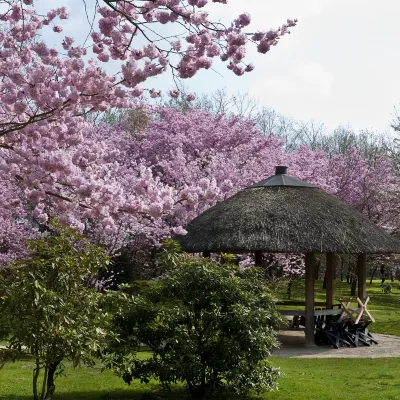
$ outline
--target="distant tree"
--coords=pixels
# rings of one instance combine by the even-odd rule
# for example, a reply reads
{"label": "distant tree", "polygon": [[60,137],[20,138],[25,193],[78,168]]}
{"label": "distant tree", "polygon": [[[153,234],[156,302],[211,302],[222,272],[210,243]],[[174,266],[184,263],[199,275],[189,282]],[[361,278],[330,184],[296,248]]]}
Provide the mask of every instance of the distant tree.
{"label": "distant tree", "polygon": [[[301,146],[306,146],[313,150],[322,149],[330,155],[341,154],[347,154],[355,149],[365,158],[373,162],[379,157],[392,155],[395,148],[393,141],[387,134],[365,130],[356,133],[350,126],[339,126],[329,133],[323,123],[312,120],[308,122],[298,120],[279,113],[273,109],[260,105],[256,98],[247,93],[231,95],[225,88],[208,94],[199,95],[192,106],[206,111],[214,115],[239,116],[254,123],[260,131],[268,136],[275,136],[284,140],[286,151],[292,151]],[[395,130],[398,123],[397,118],[392,124]]]}
{"label": "distant tree", "polygon": [[393,146],[392,154],[392,158],[398,172],[400,173],[400,114],[398,110],[396,108],[394,116],[391,123],[391,127],[395,130],[396,136],[393,140],[394,145]]}

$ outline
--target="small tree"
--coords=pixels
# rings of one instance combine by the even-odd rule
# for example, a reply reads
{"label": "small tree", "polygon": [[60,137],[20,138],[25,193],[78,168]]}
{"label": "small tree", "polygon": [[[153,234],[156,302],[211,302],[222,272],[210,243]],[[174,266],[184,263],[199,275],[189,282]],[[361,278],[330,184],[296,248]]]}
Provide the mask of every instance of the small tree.
{"label": "small tree", "polygon": [[[258,390],[274,388],[280,371],[271,367],[266,360],[277,345],[275,333],[281,318],[275,307],[274,300],[257,270],[251,269],[243,271],[228,262],[221,264],[210,259],[166,253],[162,261],[162,265],[169,265],[171,269],[158,281],[152,283],[146,292],[135,298],[126,312],[118,317],[116,322],[121,341],[110,350],[114,353],[107,356],[106,363],[129,384],[134,377],[146,383],[152,378],[159,380],[164,387],[168,388],[171,383],[186,382],[192,397],[202,398],[215,389],[227,389],[234,392],[245,393],[252,389]],[[146,359],[137,358],[132,352],[141,342],[152,349],[153,355]]]}
{"label": "small tree", "polygon": [[73,230],[53,223],[52,232],[45,237],[29,242],[29,253],[26,259],[15,261],[9,270],[0,274],[0,291],[1,315],[10,332],[10,349],[20,349],[24,347],[34,357],[33,386],[34,400],[51,400],[55,389],[54,381],[57,374],[62,368],[62,361],[69,358],[75,366],[81,361],[91,364],[97,351],[101,348],[107,334],[105,329],[110,317],[103,307],[105,296],[86,286],[84,277],[110,265],[109,260],[102,249],[90,243]]}

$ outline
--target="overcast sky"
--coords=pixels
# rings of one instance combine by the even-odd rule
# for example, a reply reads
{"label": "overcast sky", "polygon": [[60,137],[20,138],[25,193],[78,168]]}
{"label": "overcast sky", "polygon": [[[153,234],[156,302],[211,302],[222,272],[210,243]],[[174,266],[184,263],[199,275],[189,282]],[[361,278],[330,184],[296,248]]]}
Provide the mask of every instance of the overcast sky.
{"label": "overcast sky", "polygon": [[[381,131],[387,130],[396,106],[400,104],[400,22],[400,0],[365,1],[357,0],[229,0],[228,5],[212,4],[208,8],[215,19],[228,22],[245,10],[252,15],[251,31],[275,28],[285,22],[287,18],[299,18],[298,26],[292,29],[292,34],[282,38],[281,43],[264,56],[252,51],[248,53],[247,61],[252,61],[257,68],[252,72],[238,78],[222,64],[215,66],[220,75],[212,71],[203,71],[194,78],[185,82],[189,89],[198,93],[216,90],[224,87],[231,93],[248,92],[256,97],[260,103],[283,114],[303,120],[313,120],[323,122],[329,130],[341,124],[350,125],[357,130],[365,128]],[[66,3],[71,14],[70,27],[84,37],[88,27],[81,2],[77,0],[38,0],[53,6]],[[172,88],[171,75],[167,73],[150,84],[164,90]],[[93,0],[86,0],[89,7]]]}
{"label": "overcast sky", "polygon": [[[260,103],[283,113],[305,120],[313,119],[325,123],[330,129],[340,124],[349,124],[358,129],[366,128],[386,131],[395,108],[400,102],[400,0],[363,1],[359,0],[229,0],[229,5],[217,7],[224,12],[224,20],[228,15],[233,17],[245,9],[252,15],[254,27],[258,28],[279,26],[287,17],[295,17],[299,19],[298,27],[292,28],[292,34],[281,39],[281,43],[265,56],[254,53],[249,56],[257,67],[253,72],[243,77],[231,77],[229,73],[222,68],[224,79],[215,76],[209,79],[213,86],[221,87],[225,86],[232,91],[248,91],[258,97]],[[199,79],[191,84],[193,88],[204,87],[204,80],[201,84]],[[206,73],[210,77],[213,73]]]}

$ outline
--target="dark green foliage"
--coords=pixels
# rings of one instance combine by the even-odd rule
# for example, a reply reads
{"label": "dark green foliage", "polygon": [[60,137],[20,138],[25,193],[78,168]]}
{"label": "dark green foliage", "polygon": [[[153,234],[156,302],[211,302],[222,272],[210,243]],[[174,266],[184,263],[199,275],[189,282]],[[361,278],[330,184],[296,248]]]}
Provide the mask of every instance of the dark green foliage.
{"label": "dark green foliage", "polygon": [[[200,258],[169,251],[162,256],[162,263],[167,271],[163,278],[149,286],[147,291],[136,297],[124,314],[118,317],[116,330],[120,333],[121,342],[115,343],[104,362],[128,383],[135,378],[147,383],[152,378],[159,380],[164,387],[177,382],[185,382],[193,397],[203,397],[208,393],[217,389],[226,389],[237,393],[274,388],[280,372],[269,365],[266,359],[277,344],[274,331],[281,320],[272,297],[256,269],[241,271],[235,266],[228,263],[220,264],[206,258]],[[141,343],[153,350],[153,357],[145,359],[136,357],[134,352]]]}
{"label": "dark green foliage", "polygon": [[392,286],[389,284],[382,284],[381,287],[382,292],[385,294],[393,293],[392,292]]}
{"label": "dark green foliage", "polygon": [[[34,357],[35,367],[33,375],[34,400],[51,399],[55,388],[54,379],[62,369],[62,361],[69,358],[75,366],[81,361],[91,364],[95,355],[100,349],[109,333],[107,329],[111,318],[105,308],[105,296],[86,286],[84,280],[85,276],[96,273],[109,265],[109,259],[102,249],[92,244],[71,229],[53,223],[51,233],[41,239],[29,242],[29,254],[26,259],[17,261],[11,265],[10,269],[0,275],[0,324],[5,325],[10,333],[9,346],[11,350],[19,350],[23,348]],[[39,377],[43,381],[39,387]]]}

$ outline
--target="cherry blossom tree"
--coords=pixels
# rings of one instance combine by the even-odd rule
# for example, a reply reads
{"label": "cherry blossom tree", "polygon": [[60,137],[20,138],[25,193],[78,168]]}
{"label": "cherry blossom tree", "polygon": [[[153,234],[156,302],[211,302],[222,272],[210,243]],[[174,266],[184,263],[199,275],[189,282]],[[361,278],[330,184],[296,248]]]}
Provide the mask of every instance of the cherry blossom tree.
{"label": "cherry blossom tree", "polygon": [[[0,199],[3,205],[0,211],[0,263],[4,265],[25,251],[24,240],[45,230],[48,218],[57,217],[63,223],[74,227],[107,248],[110,254],[116,254],[136,237],[146,237],[154,245],[163,237],[179,232],[186,223],[204,210],[252,183],[271,175],[276,164],[288,164],[291,174],[337,195],[379,224],[394,231],[399,226],[398,181],[388,160],[378,157],[372,165],[355,151],[342,155],[329,155],[324,151],[301,146],[291,151],[285,150],[283,141],[272,135],[263,135],[253,123],[237,116],[211,115],[204,111],[189,109],[184,113],[165,107],[158,108],[144,107],[142,114],[147,118],[144,130],[133,129],[129,111],[118,125],[94,124],[87,116],[113,108],[123,110],[137,108],[146,97],[155,98],[160,94],[152,85],[152,78],[170,71],[173,80],[190,78],[200,71],[209,69],[217,59],[239,76],[252,71],[254,66],[245,60],[247,46],[254,44],[260,53],[267,53],[297,22],[290,19],[278,29],[261,32],[246,32],[252,19],[245,12],[228,25],[212,21],[207,13],[207,0],[160,0],[146,1],[126,0],[97,2],[87,42],[79,43],[78,37],[62,37],[63,27],[69,16],[65,6],[39,13],[40,0],[0,0],[0,185]],[[60,36],[60,46],[51,47],[42,39],[48,31]],[[104,68],[111,61],[117,62],[119,69],[116,74],[109,74]],[[182,95],[173,87],[168,94],[173,100]],[[193,102],[195,95],[188,92],[185,102]],[[284,270],[291,270],[290,263],[284,261]],[[212,1],[225,6],[228,0]]]}
{"label": "cherry blossom tree", "polygon": [[[109,149],[104,141],[96,143],[90,136],[91,128],[85,117],[92,113],[105,111],[110,108],[125,109],[132,107],[146,95],[156,98],[160,93],[148,83],[149,79],[171,70],[173,79],[192,78],[198,71],[209,68],[217,58],[238,76],[255,68],[244,60],[247,46],[254,43],[260,53],[267,53],[297,22],[290,19],[278,29],[251,33],[245,31],[252,19],[245,12],[228,25],[212,22],[208,17],[206,0],[95,1],[93,23],[88,26],[89,32],[88,40],[81,44],[78,37],[61,36],[69,15],[65,6],[43,11],[41,0],[0,0],[0,167],[5,184],[2,188],[3,204],[12,204],[18,198],[18,208],[13,209],[2,208],[0,218],[4,221],[1,248],[9,255],[24,241],[12,236],[27,226],[41,226],[53,215],[81,231],[87,228],[87,220],[104,234],[121,229],[122,219],[131,227],[157,225],[153,220],[171,209],[176,189],[163,183],[139,162],[133,166],[119,162],[120,153],[119,149]],[[42,39],[49,32],[60,37],[60,45],[52,47]],[[104,67],[109,60],[119,62],[118,74],[109,74]],[[165,34],[164,25],[179,28],[179,32]],[[179,94],[176,89],[170,89],[171,98]],[[189,93],[186,101],[193,101],[196,95]],[[124,183],[119,177],[127,175]],[[217,2],[226,5],[226,0]]]}
{"label": "cherry blossom tree", "polygon": [[3,178],[0,178],[0,183],[1,187],[0,192],[0,201],[1,205],[0,210],[0,268],[8,264],[13,259],[23,255],[26,249],[25,244],[25,239],[29,238],[32,234],[31,225],[26,223],[24,218],[27,216],[26,209],[22,200],[21,201],[22,193],[12,183]]}
{"label": "cherry blossom tree", "polygon": [[100,125],[94,134],[98,141],[105,140],[110,148],[123,150],[124,157],[118,159],[125,164],[140,164],[149,169],[160,183],[174,188],[174,192],[170,197],[170,208],[165,215],[161,204],[152,203],[151,208],[154,217],[159,217],[160,226],[183,226],[190,220],[211,206],[251,184],[265,178],[273,173],[275,165],[284,164],[289,166],[290,174],[307,181],[337,196],[363,213],[369,218],[380,225],[386,227],[399,225],[399,208],[397,192],[399,180],[394,173],[390,161],[384,158],[378,159],[373,165],[354,150],[349,156],[341,155],[330,155],[322,150],[310,150],[306,145],[290,152],[285,150],[283,141],[275,137],[263,135],[252,122],[236,117],[213,116],[206,112],[194,109],[184,113],[174,109],[163,107],[148,111],[150,121],[145,131],[138,135],[130,133],[128,117],[117,126]]}
{"label": "cherry blossom tree", "polygon": [[[38,12],[36,4],[40,4],[40,0],[2,0],[0,4],[0,18],[3,28],[0,34],[0,136],[20,131],[31,124],[39,122],[68,124],[70,118],[94,111],[103,111],[110,107],[128,107],[146,90],[151,98],[160,95],[153,87],[146,87],[147,80],[170,70],[175,78],[192,78],[199,70],[209,69],[216,58],[227,63],[228,68],[238,75],[252,71],[254,65],[244,62],[246,47],[253,42],[260,53],[266,53],[296,24],[296,20],[289,20],[278,29],[252,33],[244,32],[251,21],[250,14],[242,13],[229,25],[211,22],[206,10],[207,0],[164,0],[142,1],[128,0],[96,2],[94,22],[90,28],[90,40],[80,44],[74,37],[62,37],[62,50],[50,47],[41,39],[41,34],[50,29],[58,35],[63,31],[63,22],[69,18],[68,10],[64,7],[54,8],[43,15]],[[120,72],[111,76],[98,64],[116,60],[120,62]],[[171,25],[180,29],[180,33],[165,36],[161,25]],[[9,144],[5,138],[0,144],[5,147]],[[170,90],[171,97],[178,94],[177,90]],[[195,95],[189,94],[188,99],[193,100]],[[213,2],[228,4],[226,0]]]}
{"label": "cherry blossom tree", "polygon": [[[252,122],[238,117],[213,116],[206,112],[195,109],[183,113],[176,109],[149,107],[133,113],[147,114],[146,123],[142,129],[137,129],[136,120],[126,113],[117,125],[99,124],[81,121],[71,133],[64,135],[71,140],[63,146],[51,147],[52,133],[46,131],[47,141],[42,137],[19,143],[19,151],[0,150],[2,179],[6,182],[2,194],[7,204],[18,204],[19,213],[3,210],[2,218],[9,221],[1,237],[7,238],[13,231],[7,227],[11,224],[23,239],[26,227],[43,227],[49,218],[56,216],[63,222],[73,226],[107,248],[111,254],[116,254],[129,244],[140,247],[137,238],[146,238],[145,243],[153,245],[166,236],[182,231],[182,227],[201,212],[243,188],[272,174],[276,164],[287,164],[292,175],[316,185],[338,196],[364,213],[375,222],[387,228],[399,226],[398,179],[393,173],[391,163],[385,159],[378,160],[372,165],[355,151],[350,156],[338,155],[332,156],[321,150],[311,150],[304,146],[290,152],[286,151],[282,140],[260,132]],[[284,260],[284,270],[290,270],[294,261],[289,263]],[[74,134],[83,136],[74,142]],[[134,129],[129,125],[134,121]]]}

